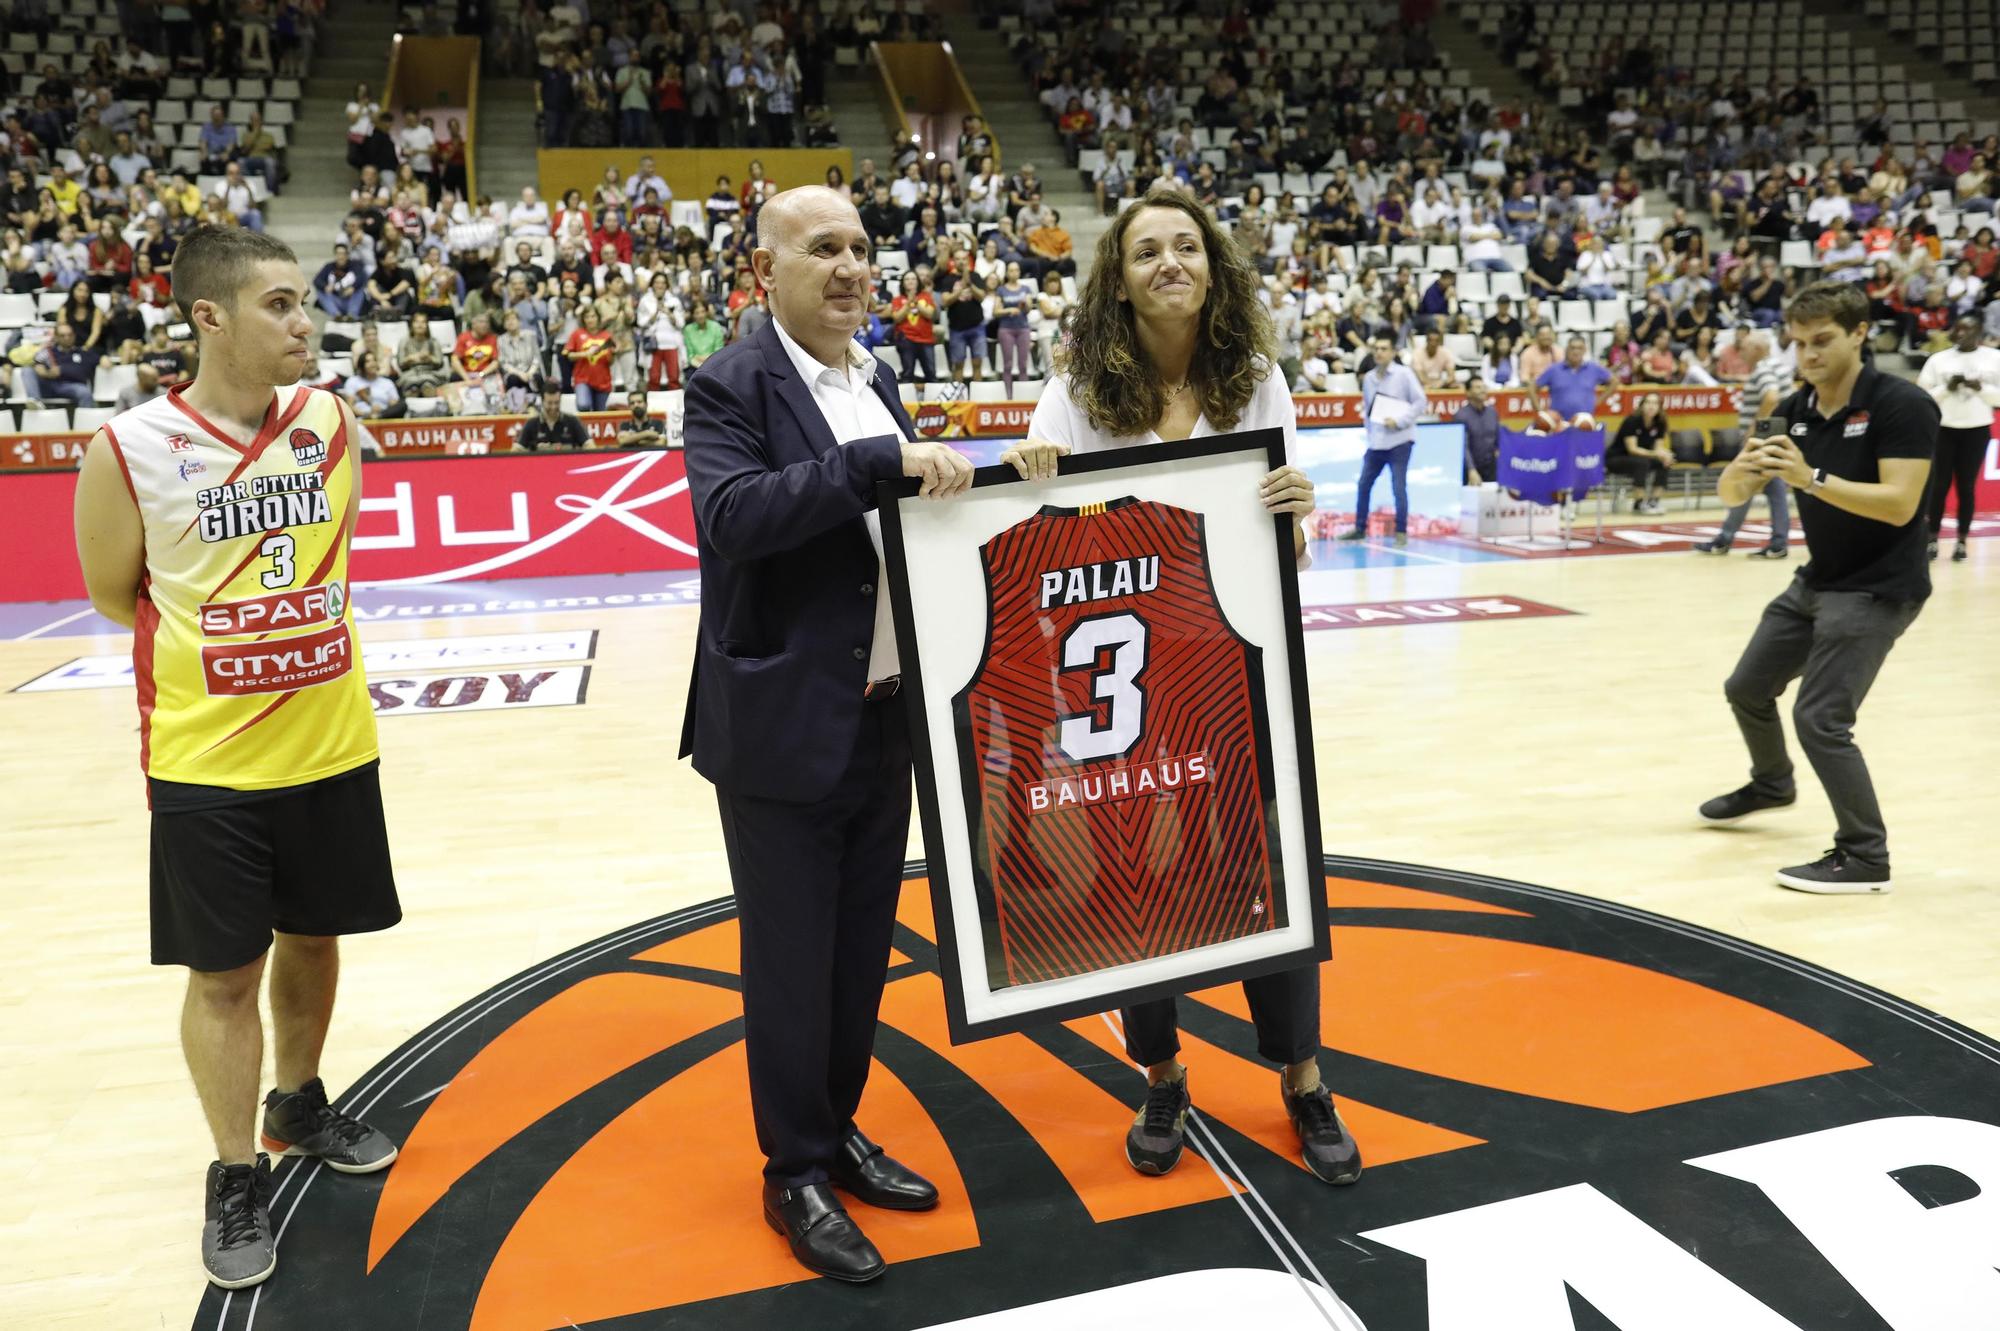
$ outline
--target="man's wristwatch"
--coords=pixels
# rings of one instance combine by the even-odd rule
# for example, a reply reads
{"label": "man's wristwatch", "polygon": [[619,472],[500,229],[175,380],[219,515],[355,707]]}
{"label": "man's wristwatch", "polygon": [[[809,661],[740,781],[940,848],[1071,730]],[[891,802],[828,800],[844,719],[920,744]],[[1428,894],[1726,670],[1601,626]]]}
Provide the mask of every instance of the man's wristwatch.
{"label": "man's wristwatch", "polygon": [[1818,492],[1827,478],[1827,471],[1824,467],[1813,470],[1811,481],[1804,489],[1803,493],[1810,495]]}

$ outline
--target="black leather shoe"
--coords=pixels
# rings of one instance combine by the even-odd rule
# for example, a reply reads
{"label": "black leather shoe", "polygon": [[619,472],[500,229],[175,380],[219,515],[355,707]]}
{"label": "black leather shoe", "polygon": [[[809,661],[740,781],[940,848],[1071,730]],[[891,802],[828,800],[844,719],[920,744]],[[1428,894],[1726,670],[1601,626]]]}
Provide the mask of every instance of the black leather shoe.
{"label": "black leather shoe", "polygon": [[867,1283],[879,1277],[887,1266],[877,1249],[846,1212],[829,1185],[819,1184],[785,1189],[766,1182],[763,1192],[763,1216],[772,1229],[785,1236],[798,1263],[818,1275],[849,1283]]}
{"label": "black leather shoe", "polygon": [[857,1129],[842,1145],[828,1169],[832,1184],[866,1204],[883,1209],[906,1211],[923,1211],[937,1207],[939,1196],[933,1184],[886,1154]]}

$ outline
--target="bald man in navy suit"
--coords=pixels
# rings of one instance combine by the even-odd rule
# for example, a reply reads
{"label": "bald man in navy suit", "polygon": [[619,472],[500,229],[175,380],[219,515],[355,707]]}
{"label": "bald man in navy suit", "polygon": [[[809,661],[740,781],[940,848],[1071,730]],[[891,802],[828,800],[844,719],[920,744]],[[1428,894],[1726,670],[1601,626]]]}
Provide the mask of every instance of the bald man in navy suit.
{"label": "bald man in navy suit", "polygon": [[746,1043],[753,1117],[765,1163],[763,1213],[809,1271],[858,1284],[880,1276],[885,1263],[833,1190],[875,1207],[922,1211],[938,1204],[936,1188],[872,1144],[853,1121],[870,1065],[908,834],[912,766],[875,510],[877,482],[914,476],[924,497],[946,499],[970,488],[973,466],[955,449],[917,440],[892,376],[852,338],[869,311],[872,243],[850,201],[815,186],[782,193],[763,206],[752,264],[774,318],[750,337],[722,348],[687,382],[684,452],[700,545],[701,615],[681,751],[715,786],[740,923]]}

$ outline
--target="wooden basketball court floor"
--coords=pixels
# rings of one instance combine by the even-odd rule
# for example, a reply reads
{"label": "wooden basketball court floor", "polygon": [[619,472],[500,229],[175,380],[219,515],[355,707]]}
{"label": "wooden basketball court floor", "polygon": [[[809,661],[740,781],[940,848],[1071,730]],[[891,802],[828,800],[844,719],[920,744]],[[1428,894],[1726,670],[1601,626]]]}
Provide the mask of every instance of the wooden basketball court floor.
{"label": "wooden basketball court floor", "polygon": [[[1815,858],[1831,841],[1831,817],[1802,759],[1800,804],[1731,832],[1698,826],[1696,804],[1743,781],[1744,753],[1720,689],[1760,610],[1798,565],[1675,554],[1469,562],[1447,546],[1333,552],[1304,584],[1307,606],[1510,595],[1573,614],[1316,631],[1305,638],[1326,850],[1473,871],[1623,901],[1787,951],[2000,1036],[2000,541],[1977,540],[1968,564],[1935,566],[1936,595],[1885,668],[1857,727],[1889,819],[1897,889],[1882,899],[1814,898],[1773,887],[1773,868]],[[94,1328],[184,1327],[197,1301],[201,1173],[211,1150],[175,1043],[182,973],[147,966],[146,825],[130,689],[0,694],[0,930],[9,963],[0,971],[0,1132],[0,1326]],[[370,623],[363,640],[572,629],[599,631],[584,705],[383,718],[383,780],[406,920],[397,930],[352,941],[323,1072],[336,1093],[405,1038],[466,998],[560,950],[728,889],[710,788],[674,757],[696,610],[676,605]],[[50,633],[0,643],[0,688],[9,689],[82,655],[126,651],[128,638]]]}

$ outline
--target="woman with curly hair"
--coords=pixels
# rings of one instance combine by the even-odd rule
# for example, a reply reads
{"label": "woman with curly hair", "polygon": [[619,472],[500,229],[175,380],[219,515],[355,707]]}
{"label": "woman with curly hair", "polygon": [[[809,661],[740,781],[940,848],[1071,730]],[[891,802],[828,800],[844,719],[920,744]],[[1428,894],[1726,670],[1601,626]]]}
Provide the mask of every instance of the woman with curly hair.
{"label": "woman with curly hair", "polygon": [[[1072,310],[1066,344],[1034,414],[1028,439],[1002,456],[1027,480],[1051,479],[1063,454],[1263,428],[1282,428],[1289,454],[1296,434],[1293,404],[1277,363],[1276,336],[1253,265],[1185,190],[1155,189],[1120,214],[1100,240],[1092,274]],[[1361,1173],[1360,1154],[1322,1083],[1317,1057],[1321,1042],[1318,967],[1310,965],[1244,982],[1261,1054],[1283,1065],[1282,1102],[1301,1140],[1303,1161],[1329,1183],[1352,1183]],[[1126,1136],[1126,1159],[1140,1173],[1162,1175],[1178,1163],[1190,1104],[1186,1072],[1180,1063],[1175,999],[1136,1004],[1122,1013],[1128,1053],[1146,1069],[1151,1090]],[[1286,464],[1262,478],[1258,498],[1265,510],[1291,515],[1298,561],[1307,563],[1303,518],[1313,511],[1313,484],[1298,468]]]}

